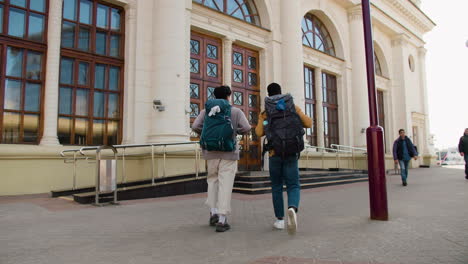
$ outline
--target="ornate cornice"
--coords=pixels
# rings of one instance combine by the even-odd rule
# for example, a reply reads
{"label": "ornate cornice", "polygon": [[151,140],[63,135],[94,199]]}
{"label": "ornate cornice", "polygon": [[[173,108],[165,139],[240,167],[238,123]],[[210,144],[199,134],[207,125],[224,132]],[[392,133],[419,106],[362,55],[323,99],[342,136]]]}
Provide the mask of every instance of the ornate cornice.
{"label": "ornate cornice", "polygon": [[435,25],[435,23],[424,13],[414,4],[407,0],[384,0],[388,5],[392,6],[397,12],[401,14],[405,17],[415,26],[424,32],[430,32]]}

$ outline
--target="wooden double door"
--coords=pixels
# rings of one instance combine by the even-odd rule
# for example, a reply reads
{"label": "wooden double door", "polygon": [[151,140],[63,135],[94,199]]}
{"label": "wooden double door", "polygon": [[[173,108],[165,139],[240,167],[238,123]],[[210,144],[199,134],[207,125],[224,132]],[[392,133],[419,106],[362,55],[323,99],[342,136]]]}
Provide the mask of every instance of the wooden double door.
{"label": "wooden double door", "polygon": [[[213,92],[214,88],[223,84],[223,70],[227,70],[231,71],[232,78],[231,82],[232,96],[232,105],[243,111],[252,127],[251,131],[245,135],[236,137],[241,148],[239,164],[239,170],[261,170],[261,147],[260,140],[255,133],[255,129],[260,111],[259,67],[259,59],[258,52],[234,44],[231,56],[232,63],[230,69],[223,69],[222,44],[221,40],[202,34],[192,32],[190,44],[190,70],[191,74],[190,87],[190,122],[192,123],[203,108],[207,100],[214,98]],[[193,138],[197,137],[193,134]]]}

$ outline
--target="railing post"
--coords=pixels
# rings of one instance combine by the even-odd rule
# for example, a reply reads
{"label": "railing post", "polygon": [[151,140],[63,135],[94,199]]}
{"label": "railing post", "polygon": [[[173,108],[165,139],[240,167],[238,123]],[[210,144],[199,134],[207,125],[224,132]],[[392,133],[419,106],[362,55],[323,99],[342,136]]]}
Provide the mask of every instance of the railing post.
{"label": "railing post", "polygon": [[337,150],[336,153],[336,168],[339,169],[339,150]]}
{"label": "railing post", "polygon": [[74,153],[73,155],[74,159],[73,166],[74,166],[73,171],[73,188],[71,189],[75,190],[76,188],[76,180],[77,164],[77,156],[76,158],[77,153],[76,151],[72,152]]}
{"label": "railing post", "polygon": [[196,179],[198,179],[199,175],[199,149],[198,144],[195,144],[195,161]]}
{"label": "railing post", "polygon": [[156,184],[155,183],[155,176],[154,159],[154,146],[152,143],[151,148],[151,163],[152,179],[152,185]]}
{"label": "railing post", "polygon": [[353,170],[355,170],[355,161],[354,148],[352,148],[352,158]]}
{"label": "railing post", "polygon": [[321,160],[322,162],[321,161],[322,165],[322,169],[325,169],[324,158],[324,153],[325,149],[322,148],[321,150],[322,150]]}
{"label": "railing post", "polygon": [[163,148],[163,178],[167,177],[166,176],[166,145],[164,145]]}
{"label": "railing post", "polygon": [[123,183],[126,183],[127,182],[126,171],[125,163],[126,161],[125,157],[126,153],[126,149],[124,146],[123,150],[122,163],[122,173]]}

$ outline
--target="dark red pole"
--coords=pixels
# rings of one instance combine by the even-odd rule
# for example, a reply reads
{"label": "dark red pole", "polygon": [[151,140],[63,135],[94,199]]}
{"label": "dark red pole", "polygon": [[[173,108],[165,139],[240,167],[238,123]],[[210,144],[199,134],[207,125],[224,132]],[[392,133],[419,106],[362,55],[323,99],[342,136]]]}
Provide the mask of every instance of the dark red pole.
{"label": "dark red pole", "polygon": [[366,62],[369,106],[370,126],[366,131],[367,141],[368,163],[369,186],[370,202],[370,211],[372,220],[388,220],[388,211],[386,187],[385,164],[384,159],[383,128],[379,126],[378,122],[376,96],[375,79],[374,52],[372,32],[372,25],[370,11],[370,4],[369,0],[362,0],[362,7],[365,42]]}

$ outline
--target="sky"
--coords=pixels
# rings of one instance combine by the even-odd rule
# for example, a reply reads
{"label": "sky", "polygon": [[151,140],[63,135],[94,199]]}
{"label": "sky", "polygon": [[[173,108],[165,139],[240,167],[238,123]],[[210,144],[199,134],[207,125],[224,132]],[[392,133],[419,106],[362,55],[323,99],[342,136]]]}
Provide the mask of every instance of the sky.
{"label": "sky", "polygon": [[437,25],[433,30],[425,35],[427,53],[426,58],[426,65],[428,96],[429,106],[430,128],[431,133],[435,135],[435,146],[441,148],[457,146],[459,138],[463,133],[464,129],[468,127],[468,47],[465,45],[468,40],[468,0],[422,0],[422,4],[421,8]]}

